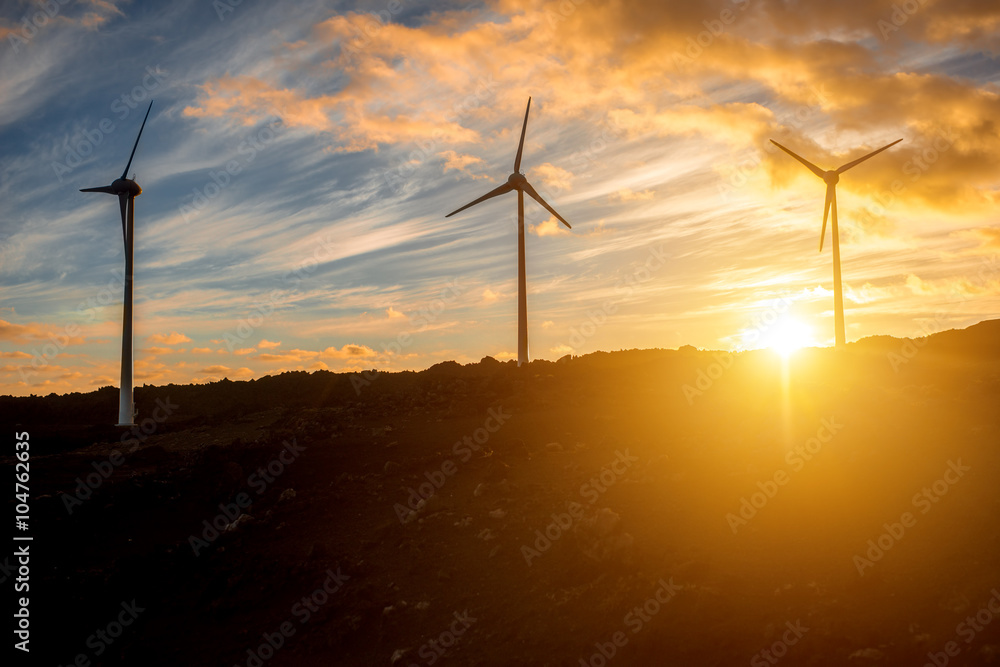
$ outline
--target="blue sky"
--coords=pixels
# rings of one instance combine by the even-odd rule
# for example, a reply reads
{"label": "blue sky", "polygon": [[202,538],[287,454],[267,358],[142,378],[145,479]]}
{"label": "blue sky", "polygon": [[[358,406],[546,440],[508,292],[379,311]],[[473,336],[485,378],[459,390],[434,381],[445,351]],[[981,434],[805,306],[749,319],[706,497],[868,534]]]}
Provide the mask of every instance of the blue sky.
{"label": "blue sky", "polygon": [[848,341],[875,334],[913,336],[990,319],[1000,310],[998,199],[1000,9],[990,2],[848,2],[706,1],[687,4],[574,2],[417,3],[127,2],[6,2],[0,15],[0,188],[5,206],[0,217],[0,393],[80,392],[118,383],[123,252],[115,198],[77,190],[107,184],[121,173],[150,99],[156,98],[131,170],[144,190],[135,205],[135,349],[137,385],[256,377],[292,369],[419,369],[447,359],[511,358],[516,352],[516,203],[511,194],[447,219],[443,215],[502,183],[510,173],[527,97],[533,96],[522,170],[574,229],[561,229],[541,207],[526,201],[530,348],[534,359],[638,347],[755,348],[792,329],[811,345],[833,343],[831,244],[817,253],[824,184],[766,141],[772,137],[827,169],[902,137],[905,141],[845,175],[838,188]]}

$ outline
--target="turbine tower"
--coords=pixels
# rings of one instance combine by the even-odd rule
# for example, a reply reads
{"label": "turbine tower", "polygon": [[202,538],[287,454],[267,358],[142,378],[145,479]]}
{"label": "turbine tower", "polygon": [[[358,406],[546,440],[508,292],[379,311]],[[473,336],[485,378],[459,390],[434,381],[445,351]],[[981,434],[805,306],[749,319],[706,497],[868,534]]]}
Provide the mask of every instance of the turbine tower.
{"label": "turbine tower", "polygon": [[152,105],[151,100],[127,164],[121,176],[108,186],[81,189],[80,192],[100,192],[118,196],[120,208],[124,243],[125,264],[124,302],[119,415],[118,426],[134,426],[135,410],[133,400],[133,354],[132,331],[133,273],[134,198],[143,192],[135,180],[126,178]]}
{"label": "turbine tower", "polygon": [[446,215],[450,217],[464,210],[489,199],[509,192],[513,190],[517,190],[518,234],[518,366],[528,362],[527,314],[524,221],[524,192],[535,200],[568,228],[572,228],[570,224],[543,199],[527,180],[524,174],[519,172],[531,99],[529,96],[514,165],[514,170],[505,183],[477,199]]}
{"label": "turbine tower", "polygon": [[827,184],[819,249],[822,253],[828,215],[832,209],[832,231],[835,320],[835,339],[837,348],[843,348],[846,344],[843,301],[841,281],[841,269],[836,194],[836,187],[841,174],[901,141],[900,139],[833,170],[825,171],[773,140],[771,142],[801,163]]}

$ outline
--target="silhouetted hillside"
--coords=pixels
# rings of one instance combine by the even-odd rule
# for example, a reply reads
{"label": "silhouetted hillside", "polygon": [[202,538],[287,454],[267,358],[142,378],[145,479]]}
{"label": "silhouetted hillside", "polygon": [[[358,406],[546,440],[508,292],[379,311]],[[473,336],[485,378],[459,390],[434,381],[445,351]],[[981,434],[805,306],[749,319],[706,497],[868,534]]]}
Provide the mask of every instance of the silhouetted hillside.
{"label": "silhouetted hillside", "polygon": [[[553,362],[537,360],[520,369],[514,361],[499,362],[490,357],[464,366],[453,361],[442,362],[420,372],[376,372],[343,373],[294,371],[247,381],[223,380],[209,384],[145,386],[134,389],[139,421],[153,415],[159,401],[168,401],[179,406],[169,419],[156,423],[158,434],[238,418],[272,409],[350,407],[360,414],[393,410],[408,412],[415,409],[478,410],[496,398],[511,392],[513,386],[535,376],[551,376],[553,384],[585,384],[598,373],[612,383],[624,381],[634,374],[647,379],[653,373],[665,384],[680,387],[693,381],[699,369],[717,363],[716,357],[758,359],[772,354],[765,350],[732,354],[714,351],[699,351],[687,345],[679,350],[634,350],[594,353]],[[1000,359],[1000,320],[988,320],[962,330],[949,330],[918,339],[901,339],[885,336],[868,337],[849,345],[845,354],[822,348],[799,351],[797,363],[831,364],[841,381],[850,376],[844,372],[863,373],[873,377],[889,374],[909,375],[947,358],[958,357],[974,363]],[[22,397],[0,396],[0,422],[32,424],[36,446],[40,452],[68,451],[122,433],[112,425],[117,412],[118,390],[110,386],[88,393]],[[755,363],[729,374],[736,379],[746,372],[759,373]],[[760,379],[755,375],[745,380],[753,384]],[[920,355],[923,364],[911,363]]]}

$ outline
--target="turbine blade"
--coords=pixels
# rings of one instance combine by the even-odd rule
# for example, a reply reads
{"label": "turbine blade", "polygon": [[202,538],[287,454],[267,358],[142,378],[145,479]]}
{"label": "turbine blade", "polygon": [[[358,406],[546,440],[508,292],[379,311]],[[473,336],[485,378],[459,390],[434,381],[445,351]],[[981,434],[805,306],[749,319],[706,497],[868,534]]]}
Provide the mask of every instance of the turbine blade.
{"label": "turbine blade", "polygon": [[89,188],[79,190],[82,192],[99,192],[103,193],[114,194],[114,192],[110,186],[103,186],[101,187]]}
{"label": "turbine blade", "polygon": [[524,191],[528,194],[546,209],[555,217],[567,227],[571,229],[571,225],[546,202],[544,200],[526,180],[524,186]]}
{"label": "turbine blade", "polygon": [[119,197],[123,235],[123,240],[127,246],[127,211],[128,195],[122,192]]}
{"label": "turbine blade", "polygon": [[479,198],[446,215],[445,217],[450,217],[464,210],[484,201],[511,191],[515,188],[508,182],[505,183]]}
{"label": "turbine blade", "polygon": [[839,174],[842,173],[868,159],[877,154],[902,141],[902,139],[899,139],[860,158],[842,166],[835,171]]}
{"label": "turbine blade", "polygon": [[801,157],[772,139],[771,142],[804,165],[820,178],[825,178],[825,172],[815,165]]}
{"label": "turbine blade", "polygon": [[528,117],[531,99],[530,96],[527,105],[518,148],[514,164],[514,172],[518,173],[519,171],[522,155]]}
{"label": "turbine blade", "polygon": [[153,101],[152,99],[148,108],[135,143],[132,150],[129,160],[120,178],[125,179],[133,159],[146,121],[150,112]]}
{"label": "turbine blade", "polygon": [[828,216],[833,199],[836,185],[830,184],[827,187],[826,197],[824,207],[823,220],[820,240],[819,251],[822,252],[823,247]]}

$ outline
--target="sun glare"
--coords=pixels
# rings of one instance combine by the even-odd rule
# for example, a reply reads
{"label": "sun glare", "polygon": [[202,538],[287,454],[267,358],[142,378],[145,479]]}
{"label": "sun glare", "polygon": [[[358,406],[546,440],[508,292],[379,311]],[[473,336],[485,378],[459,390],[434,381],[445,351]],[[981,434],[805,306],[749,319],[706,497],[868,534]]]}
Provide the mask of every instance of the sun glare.
{"label": "sun glare", "polygon": [[772,350],[784,357],[788,357],[800,348],[817,345],[812,336],[812,327],[794,318],[785,318],[775,323],[762,337],[763,346]]}

